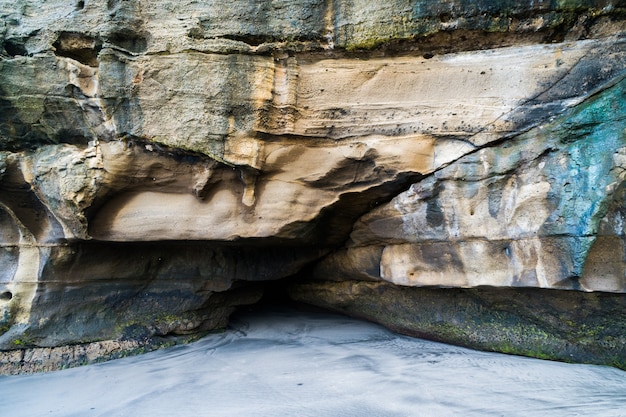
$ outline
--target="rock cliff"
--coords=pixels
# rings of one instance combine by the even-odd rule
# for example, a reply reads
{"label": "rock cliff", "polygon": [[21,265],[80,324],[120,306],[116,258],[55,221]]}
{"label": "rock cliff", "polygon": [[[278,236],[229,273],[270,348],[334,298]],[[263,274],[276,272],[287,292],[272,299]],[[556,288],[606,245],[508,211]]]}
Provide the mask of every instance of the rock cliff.
{"label": "rock cliff", "polygon": [[137,348],[225,326],[234,308],[260,300],[265,283],[282,279],[292,298],[375,320],[403,332],[489,350],[626,367],[626,254],[624,198],[626,165],[626,2],[605,0],[535,1],[325,0],[148,1],[144,0],[0,0],[0,347],[5,370],[12,372],[93,360],[99,352],[86,353],[96,343]]}

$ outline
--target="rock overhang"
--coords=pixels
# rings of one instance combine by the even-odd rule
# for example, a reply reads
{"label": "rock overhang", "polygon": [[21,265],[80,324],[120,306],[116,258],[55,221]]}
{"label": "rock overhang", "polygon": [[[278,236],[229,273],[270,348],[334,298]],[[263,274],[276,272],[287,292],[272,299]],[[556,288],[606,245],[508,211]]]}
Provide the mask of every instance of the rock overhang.
{"label": "rock overhang", "polygon": [[[243,281],[280,279],[305,268],[319,280],[372,280],[404,286],[477,287],[533,287],[622,293],[625,285],[621,199],[623,138],[624,6],[619,2],[516,3],[407,1],[392,6],[355,1],[256,2],[238,1],[225,8],[216,2],[162,2],[148,7],[143,2],[89,1],[78,4],[47,2],[37,11],[17,0],[4,2],[0,13],[7,17],[0,66],[0,163],[2,195],[3,322],[16,328],[3,336],[5,349],[17,340],[41,345],[119,337],[125,326],[146,325],[149,332],[190,330],[222,323],[236,304],[259,296],[226,295]],[[155,326],[165,311],[172,311],[171,326]],[[67,308],[51,311],[51,299],[67,300]],[[65,336],[50,336],[61,325],[74,329]]]}

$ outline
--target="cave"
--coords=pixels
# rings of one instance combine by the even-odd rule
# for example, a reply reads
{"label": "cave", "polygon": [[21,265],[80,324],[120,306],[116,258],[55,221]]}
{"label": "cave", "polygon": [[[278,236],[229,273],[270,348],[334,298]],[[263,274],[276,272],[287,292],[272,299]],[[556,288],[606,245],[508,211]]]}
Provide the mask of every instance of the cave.
{"label": "cave", "polygon": [[96,1],[54,2],[15,0],[16,10],[5,11],[0,62],[0,372],[15,373],[57,369],[183,343],[228,328],[234,313],[253,306],[311,306],[376,322],[400,333],[480,349],[556,360],[626,367],[626,246],[624,198],[626,187],[626,76],[626,15],[624,7],[610,0],[559,2],[501,2],[460,0],[452,3],[408,0],[404,4],[344,0],[196,2]]}

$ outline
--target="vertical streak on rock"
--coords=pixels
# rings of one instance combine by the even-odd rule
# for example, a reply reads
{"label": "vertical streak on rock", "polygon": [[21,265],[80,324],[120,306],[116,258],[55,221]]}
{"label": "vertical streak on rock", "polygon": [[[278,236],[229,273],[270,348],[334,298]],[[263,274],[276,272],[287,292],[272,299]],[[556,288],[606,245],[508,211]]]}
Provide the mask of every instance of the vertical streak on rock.
{"label": "vertical streak on rock", "polygon": [[256,182],[258,175],[254,170],[242,167],[240,171],[241,180],[242,180],[244,188],[242,199],[242,203],[247,207],[251,207],[255,204],[256,200],[255,192]]}
{"label": "vertical streak on rock", "polygon": [[334,4],[334,0],[327,0],[326,5],[326,10],[324,18],[325,24],[324,33],[324,37],[327,42],[328,49],[334,49],[334,20],[335,14],[334,9],[335,5]]}
{"label": "vertical streak on rock", "polygon": [[[275,105],[282,107],[285,106],[291,106],[291,108],[297,105],[296,98],[298,71],[298,64],[296,58],[290,57],[279,62],[280,65],[275,66],[274,83],[274,94],[273,98]],[[292,122],[288,129],[293,130]]]}
{"label": "vertical streak on rock", "polygon": [[274,59],[272,77],[271,101],[264,103],[263,113],[266,113],[256,123],[255,129],[264,132],[277,135],[294,133],[295,129],[295,123],[298,116],[297,111],[297,97],[299,70],[299,66],[296,57],[280,57]]}

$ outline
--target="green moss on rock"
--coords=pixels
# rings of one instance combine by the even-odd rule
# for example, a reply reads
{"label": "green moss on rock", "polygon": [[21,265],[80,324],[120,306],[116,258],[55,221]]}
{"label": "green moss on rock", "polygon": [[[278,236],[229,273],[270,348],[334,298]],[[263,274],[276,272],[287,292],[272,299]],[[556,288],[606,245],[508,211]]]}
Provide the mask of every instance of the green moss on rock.
{"label": "green moss on rock", "polygon": [[401,333],[477,349],[560,361],[602,364],[626,369],[626,297],[620,294],[593,293],[525,288],[503,288],[445,289],[400,287],[389,283],[353,282],[314,282],[293,285],[290,289],[290,296],[297,300],[377,322]]}
{"label": "green moss on rock", "polygon": [[[608,1],[595,2],[580,0],[544,2],[516,1],[459,0],[448,2],[425,0],[400,0],[374,3],[363,0],[343,0],[335,3],[335,45],[349,50],[362,49],[372,49],[391,41],[402,39],[423,38],[441,32],[468,31],[485,34],[492,33],[542,34],[547,42],[556,39],[561,39],[576,28],[577,22],[581,19],[586,21],[588,25],[599,16],[620,14],[620,10]],[[457,40],[462,41],[463,35]]]}

